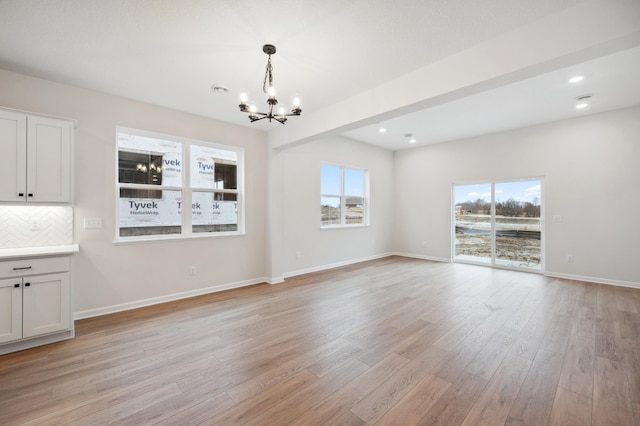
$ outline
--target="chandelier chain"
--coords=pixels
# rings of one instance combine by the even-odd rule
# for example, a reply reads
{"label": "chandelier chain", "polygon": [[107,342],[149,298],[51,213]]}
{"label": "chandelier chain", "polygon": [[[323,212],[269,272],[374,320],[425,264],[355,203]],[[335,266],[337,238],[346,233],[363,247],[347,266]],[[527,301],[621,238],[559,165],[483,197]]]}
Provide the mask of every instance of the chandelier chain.
{"label": "chandelier chain", "polygon": [[[273,86],[273,79],[272,70],[273,70],[271,62],[271,55],[268,55],[268,59],[266,67],[266,71],[264,80],[263,85],[263,93],[267,93],[267,88]],[[267,82],[268,82],[268,86],[267,86]]]}

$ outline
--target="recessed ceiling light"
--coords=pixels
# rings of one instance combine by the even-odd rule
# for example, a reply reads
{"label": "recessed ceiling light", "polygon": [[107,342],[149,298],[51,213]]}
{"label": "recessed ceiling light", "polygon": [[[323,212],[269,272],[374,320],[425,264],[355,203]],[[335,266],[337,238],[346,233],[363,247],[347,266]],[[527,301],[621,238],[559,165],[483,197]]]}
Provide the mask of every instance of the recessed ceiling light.
{"label": "recessed ceiling light", "polygon": [[584,76],[578,75],[573,77],[568,80],[570,82],[568,83],[574,84],[579,82],[583,80],[584,78]]}
{"label": "recessed ceiling light", "polygon": [[575,107],[577,109],[583,109],[589,106],[589,105],[588,101],[594,96],[592,95],[582,95],[576,98],[577,103],[578,102]]}
{"label": "recessed ceiling light", "polygon": [[380,133],[385,133],[387,129],[383,127],[380,127],[379,130]]}
{"label": "recessed ceiling light", "polygon": [[414,144],[412,143],[416,143],[416,139],[414,138],[412,133],[407,133],[404,135],[406,139],[407,139],[409,143]]}
{"label": "recessed ceiling light", "polygon": [[212,86],[211,89],[214,93],[226,93],[229,91],[228,88],[222,85],[218,85],[216,84]]}

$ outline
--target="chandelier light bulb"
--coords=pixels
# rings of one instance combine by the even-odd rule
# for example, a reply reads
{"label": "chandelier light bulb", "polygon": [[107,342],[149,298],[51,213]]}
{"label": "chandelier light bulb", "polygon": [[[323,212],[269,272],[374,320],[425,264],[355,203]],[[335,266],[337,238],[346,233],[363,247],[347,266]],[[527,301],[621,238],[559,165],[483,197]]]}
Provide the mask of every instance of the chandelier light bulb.
{"label": "chandelier light bulb", "polygon": [[248,96],[249,98],[248,92],[243,89],[240,93],[239,95],[239,99],[241,104],[246,104],[248,101]]}
{"label": "chandelier light bulb", "polygon": [[294,108],[296,108],[300,107],[301,103],[301,101],[300,97],[296,95],[296,96],[293,97],[292,104]]}
{"label": "chandelier light bulb", "polygon": [[274,86],[269,86],[267,92],[268,96],[270,99],[274,99],[276,96],[276,90]]}
{"label": "chandelier light bulb", "polygon": [[252,103],[249,107],[250,114],[251,112],[252,114],[256,112],[257,110],[256,105]]}
{"label": "chandelier light bulb", "polygon": [[286,110],[284,106],[281,106],[278,110],[278,115],[282,116],[286,115]]}

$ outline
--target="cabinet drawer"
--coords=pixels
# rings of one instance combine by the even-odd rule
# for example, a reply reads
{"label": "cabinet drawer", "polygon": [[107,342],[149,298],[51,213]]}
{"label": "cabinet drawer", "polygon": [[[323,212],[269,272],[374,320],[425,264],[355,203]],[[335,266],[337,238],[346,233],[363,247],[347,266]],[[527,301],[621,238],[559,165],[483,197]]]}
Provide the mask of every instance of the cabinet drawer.
{"label": "cabinet drawer", "polygon": [[61,257],[55,257],[31,259],[25,259],[0,262],[0,277],[9,277],[35,275],[68,271],[70,267],[70,260],[68,256]]}

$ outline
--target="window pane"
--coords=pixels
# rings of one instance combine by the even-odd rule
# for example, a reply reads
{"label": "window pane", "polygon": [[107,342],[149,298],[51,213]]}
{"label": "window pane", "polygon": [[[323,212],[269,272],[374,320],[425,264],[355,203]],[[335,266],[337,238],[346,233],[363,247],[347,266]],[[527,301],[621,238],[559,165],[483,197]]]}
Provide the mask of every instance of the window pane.
{"label": "window pane", "polygon": [[237,195],[226,193],[200,192],[194,191],[192,194],[192,231],[195,233],[237,231],[238,227]]}
{"label": "window pane", "polygon": [[458,185],[454,186],[455,217],[455,258],[465,260],[490,263],[492,247],[491,226],[491,183],[475,185]]}
{"label": "window pane", "polygon": [[118,153],[118,178],[120,183],[134,183],[143,184],[162,185],[162,168],[163,158],[162,154],[143,153],[120,150]]}
{"label": "window pane", "polygon": [[357,197],[347,196],[345,201],[346,213],[346,224],[364,224],[364,197]]}
{"label": "window pane", "polygon": [[190,157],[191,161],[191,188],[214,189],[237,189],[237,164],[238,156],[237,152],[196,145],[192,145]]}
{"label": "window pane", "polygon": [[521,181],[495,183],[496,213],[496,264],[522,268],[541,269],[541,225],[540,220],[541,180]]}
{"label": "window pane", "polygon": [[[182,186],[182,144],[177,142],[123,133],[117,133],[119,156],[118,160],[119,168],[119,182],[128,183],[143,183],[178,187]],[[143,171],[146,167],[147,178],[145,182],[132,181],[127,179],[138,179],[132,171]]]}
{"label": "window pane", "polygon": [[[153,191],[146,191],[146,195],[157,195],[156,192],[161,192],[161,198],[141,197],[129,197],[125,189],[121,189],[119,204],[119,222],[120,236],[160,235],[165,234],[177,234],[181,233],[181,202],[182,192],[173,190]],[[136,190],[141,191],[140,195],[145,195],[144,190]]]}
{"label": "window pane", "polygon": [[331,194],[340,195],[341,193],[340,167],[323,164],[321,166],[321,194]]}
{"label": "window pane", "polygon": [[340,197],[321,197],[321,225],[337,225],[341,224]]}
{"label": "window pane", "polygon": [[360,170],[345,168],[344,171],[344,195],[348,195],[364,197],[364,171]]}

